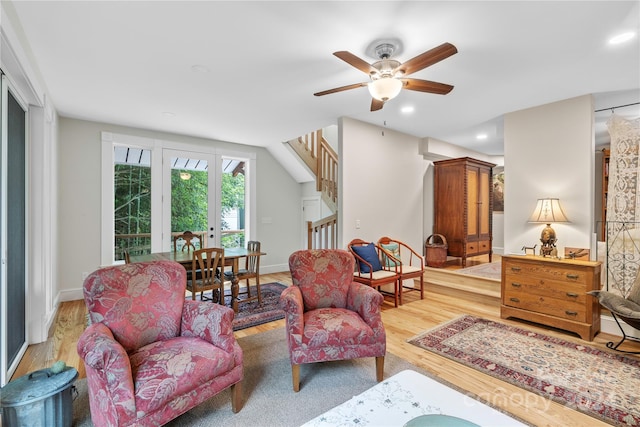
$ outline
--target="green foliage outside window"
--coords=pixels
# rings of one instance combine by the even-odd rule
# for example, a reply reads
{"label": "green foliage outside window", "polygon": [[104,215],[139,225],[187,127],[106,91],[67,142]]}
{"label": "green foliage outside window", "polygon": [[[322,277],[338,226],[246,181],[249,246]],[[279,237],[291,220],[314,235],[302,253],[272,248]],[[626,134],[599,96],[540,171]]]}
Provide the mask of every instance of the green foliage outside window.
{"label": "green foliage outside window", "polygon": [[116,236],[121,235],[127,237],[115,237],[115,260],[124,260],[124,250],[129,249],[150,251],[151,213],[151,171],[149,167],[117,164],[114,167],[114,215],[115,221],[114,226]]}
{"label": "green foliage outside window", "polygon": [[[150,251],[151,215],[151,171],[149,167],[117,164],[114,167],[115,246],[115,260],[124,260],[124,249]],[[175,169],[171,174],[172,185],[171,230],[180,232],[188,230],[195,232],[208,230],[207,204],[208,179],[207,172]],[[239,233],[223,234],[221,240],[221,246],[226,247],[244,246],[244,228],[245,183],[243,174],[232,175],[224,172],[221,184],[221,205],[223,218],[234,209],[238,209],[240,218],[239,228],[243,231]],[[180,172],[188,172],[192,177],[187,180],[181,180]],[[229,230],[229,226],[223,219],[222,230]]]}

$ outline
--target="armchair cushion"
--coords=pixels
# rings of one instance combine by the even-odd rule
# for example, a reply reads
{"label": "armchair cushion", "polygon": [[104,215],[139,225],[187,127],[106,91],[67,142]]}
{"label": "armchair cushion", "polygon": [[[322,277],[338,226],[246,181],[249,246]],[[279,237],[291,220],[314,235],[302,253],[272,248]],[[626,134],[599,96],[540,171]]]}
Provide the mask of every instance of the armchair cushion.
{"label": "armchair cushion", "polygon": [[[363,258],[366,262],[370,264],[373,271],[378,271],[382,269],[382,267],[375,245],[371,243],[367,245],[358,246],[354,245],[352,248],[357,255]],[[362,273],[366,273],[370,272],[369,266],[365,263],[359,262],[359,268]]]}
{"label": "armchair cushion", "polygon": [[207,383],[232,370],[235,364],[233,353],[229,353],[198,338],[190,337],[177,337],[165,341],[153,343],[143,347],[130,355],[131,367],[135,381],[136,411],[140,413],[150,413],[163,407],[177,396],[185,396],[185,404],[188,399],[188,394],[194,389],[194,385]]}

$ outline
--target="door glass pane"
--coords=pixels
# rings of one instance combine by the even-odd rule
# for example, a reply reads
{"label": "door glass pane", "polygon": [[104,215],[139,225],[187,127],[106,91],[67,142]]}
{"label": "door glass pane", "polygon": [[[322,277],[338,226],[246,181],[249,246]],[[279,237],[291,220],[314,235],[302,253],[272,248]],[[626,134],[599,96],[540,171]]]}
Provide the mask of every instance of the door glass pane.
{"label": "door glass pane", "polygon": [[114,214],[115,236],[114,257],[115,261],[124,260],[124,251],[127,250],[133,254],[149,253],[151,249],[151,168],[150,164],[151,150],[122,146],[114,146]]}
{"label": "door glass pane", "polygon": [[174,247],[174,238],[178,235],[188,231],[200,236],[202,240],[197,239],[192,242],[197,250],[207,246],[208,210],[208,179],[208,161],[203,159],[172,157],[171,162],[171,250],[182,251],[185,241],[181,239],[177,240]]}
{"label": "door glass pane", "polygon": [[26,300],[25,293],[26,283],[25,279],[26,265],[25,239],[26,233],[26,182],[25,178],[26,164],[26,116],[24,111],[13,95],[9,91],[7,106],[7,190],[6,198],[7,210],[6,223],[7,227],[6,240],[7,247],[12,249],[6,251],[6,271],[7,285],[6,293],[7,297],[6,308],[7,334],[5,343],[7,367],[11,365],[17,358],[26,340]]}
{"label": "door glass pane", "polygon": [[245,162],[237,159],[227,158],[222,158],[221,212],[221,245],[226,248],[233,247],[245,247]]}

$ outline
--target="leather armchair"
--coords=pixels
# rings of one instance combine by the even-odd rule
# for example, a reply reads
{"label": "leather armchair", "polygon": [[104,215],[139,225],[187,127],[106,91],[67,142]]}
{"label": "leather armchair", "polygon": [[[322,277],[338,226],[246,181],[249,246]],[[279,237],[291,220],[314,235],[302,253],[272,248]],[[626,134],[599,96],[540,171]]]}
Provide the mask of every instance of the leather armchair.
{"label": "leather armchair", "polygon": [[237,412],[242,408],[241,383],[243,376],[243,353],[234,336],[232,328],[233,312],[230,308],[205,302],[185,300],[186,271],[180,264],[169,261],[157,261],[121,265],[100,269],[88,276],[84,283],[83,291],[91,322],[78,341],[77,350],[86,367],[92,423],[97,426],[117,426],[126,425],[157,426],[169,421],[231,386],[233,412]]}
{"label": "leather armchair", "polygon": [[295,252],[289,257],[289,267],[291,272],[293,285],[284,290],[280,299],[281,306],[285,313],[286,325],[285,329],[292,368],[293,390],[299,392],[300,378],[300,364],[368,357],[376,357],[376,380],[382,382],[386,349],[386,335],[380,312],[383,296],[374,289],[353,280],[354,258],[348,251],[336,249],[323,249],[321,250],[303,250]]}

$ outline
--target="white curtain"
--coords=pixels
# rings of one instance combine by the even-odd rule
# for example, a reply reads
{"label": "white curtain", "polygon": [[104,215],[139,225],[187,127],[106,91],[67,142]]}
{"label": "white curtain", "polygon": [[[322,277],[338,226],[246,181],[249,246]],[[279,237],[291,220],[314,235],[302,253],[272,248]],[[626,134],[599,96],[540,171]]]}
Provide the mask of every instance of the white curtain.
{"label": "white curtain", "polygon": [[628,120],[614,114],[607,123],[608,128],[611,139],[607,204],[607,271],[608,287],[610,291],[618,292],[625,297],[633,283],[640,265],[640,119]]}

